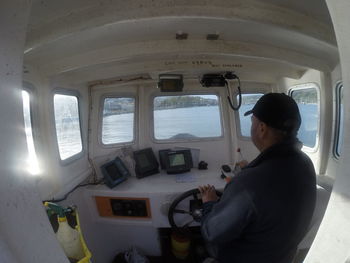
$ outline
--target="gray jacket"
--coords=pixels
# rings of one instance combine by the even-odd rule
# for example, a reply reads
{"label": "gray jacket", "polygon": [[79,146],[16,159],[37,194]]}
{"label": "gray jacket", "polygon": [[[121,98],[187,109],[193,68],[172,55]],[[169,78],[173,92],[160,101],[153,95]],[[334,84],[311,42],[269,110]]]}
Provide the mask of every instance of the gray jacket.
{"label": "gray jacket", "polygon": [[310,159],[296,147],[295,142],[284,142],[273,146],[263,152],[228,183],[221,198],[218,202],[208,202],[203,205],[203,214],[201,230],[203,237],[215,250],[215,255],[219,262],[246,263],[254,262],[265,263],[275,263],[288,262],[290,257],[305,234],[311,219],[315,205],[316,193],[316,183],[314,167]]}

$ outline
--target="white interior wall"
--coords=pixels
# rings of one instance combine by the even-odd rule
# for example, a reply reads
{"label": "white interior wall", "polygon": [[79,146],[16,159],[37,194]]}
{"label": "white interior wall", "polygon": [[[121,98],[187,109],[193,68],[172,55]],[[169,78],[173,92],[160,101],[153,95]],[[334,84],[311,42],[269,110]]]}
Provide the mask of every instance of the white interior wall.
{"label": "white interior wall", "polygon": [[[93,158],[107,155],[112,153],[118,148],[115,146],[103,146],[99,140],[101,127],[99,122],[101,110],[102,96],[108,94],[121,95],[134,95],[140,101],[136,123],[138,131],[138,136],[136,136],[136,141],[131,145],[135,149],[139,149],[148,147],[152,147],[156,154],[158,150],[176,146],[180,146],[197,148],[201,150],[200,159],[206,161],[210,160],[212,166],[219,168],[222,164],[229,163],[233,163],[237,158],[237,147],[241,148],[244,158],[251,161],[258,155],[258,151],[249,138],[238,136],[236,127],[238,119],[238,113],[234,113],[229,106],[226,98],[227,94],[225,88],[219,88],[205,89],[201,88],[197,81],[187,80],[185,84],[184,92],[190,91],[199,92],[213,92],[219,94],[222,100],[222,109],[221,109],[223,121],[224,138],[197,142],[193,141],[172,143],[168,142],[160,143],[154,140],[152,134],[152,122],[148,121],[153,119],[152,114],[151,101],[153,96],[161,94],[156,87],[156,83],[144,83],[120,85],[100,86],[94,87],[92,95],[93,101],[92,119],[91,120],[92,126],[90,150]],[[242,93],[271,92],[271,84],[248,82],[242,82]],[[236,93],[236,83],[230,86]]]}
{"label": "white interior wall", "polygon": [[[320,93],[320,100],[323,104],[326,100],[323,84],[322,77],[320,72],[316,70],[307,70],[304,74],[300,79],[296,79],[284,78],[279,81],[277,85],[277,89],[283,92],[287,93],[289,89],[293,86],[301,84],[314,83],[319,87]],[[322,149],[323,145],[322,146],[323,141],[319,139],[324,137],[325,129],[330,128],[325,125],[325,121],[326,115],[323,113],[329,110],[332,114],[332,108],[330,109],[323,108],[320,112],[319,129],[317,140],[317,145],[314,149],[310,149],[303,146],[303,151],[310,157],[313,162],[315,170],[318,175],[320,172],[320,161]]]}
{"label": "white interior wall", "polygon": [[[1,20],[0,26],[2,35],[2,48],[7,51],[1,54],[2,67],[1,73],[1,98],[7,98],[1,102],[2,113],[1,121],[7,125],[1,126],[2,139],[1,143],[2,147],[1,158],[2,163],[1,172],[1,206],[6,213],[2,217],[0,232],[7,242],[2,248],[10,249],[13,253],[1,254],[1,259],[7,262],[15,262],[14,255],[22,262],[66,262],[57,246],[57,242],[53,241],[52,234],[47,226],[43,210],[38,197],[35,193],[36,189],[28,178],[24,178],[25,174],[15,169],[13,165],[13,160],[19,161],[21,154],[25,152],[25,136],[17,127],[21,127],[23,120],[21,116],[21,100],[19,95],[21,64],[21,56],[23,48],[23,44],[25,21],[28,14],[28,1],[1,1]],[[344,262],[347,258],[349,241],[346,235],[349,226],[347,220],[349,216],[348,212],[349,198],[347,193],[349,188],[349,179],[347,172],[349,164],[342,162],[340,175],[337,179],[335,190],[333,194],[330,207],[318,238],[319,242],[315,242],[314,251],[308,257],[309,262]],[[344,0],[329,2],[335,23],[342,59],[342,66],[344,71],[350,69],[349,51],[349,20],[347,12],[350,8],[350,4]],[[344,158],[350,154],[349,131],[346,131]],[[17,243],[13,236],[21,238],[23,245],[16,248]],[[348,113],[350,106],[346,105],[346,125],[350,122]],[[349,87],[350,81],[349,76],[345,75],[344,84]],[[350,98],[348,89],[345,90],[345,98]],[[26,234],[29,225],[33,235]],[[3,113],[11,112],[11,117]],[[337,231],[340,224],[344,227]],[[35,242],[30,239],[35,236]],[[67,175],[70,169],[66,169]],[[22,222],[23,218],[27,221]]]}
{"label": "white interior wall", "polygon": [[[97,86],[92,89],[92,101],[91,122],[91,126],[90,153],[93,158],[104,156],[112,153],[116,150],[116,146],[106,146],[102,145],[100,135],[101,128],[100,117],[103,105],[103,96],[109,96],[107,95],[118,96],[131,96],[136,98],[135,106],[137,107],[138,96],[137,93],[137,83],[132,85],[121,85],[116,88],[116,85],[104,86]],[[136,129],[138,129],[138,114],[136,114],[135,124]],[[138,135],[137,137],[135,133],[135,139],[138,140]],[[136,146],[139,142],[135,141]],[[130,144],[122,144],[125,145],[131,145]]]}
{"label": "white interior wall", "polygon": [[232,149],[236,148],[236,143],[233,138],[232,132],[235,133],[229,125],[229,118],[233,117],[231,109],[228,108],[226,97],[226,88],[202,89],[198,82],[188,81],[185,84],[184,92],[212,93],[217,94],[223,99],[221,111],[224,137],[216,139],[210,140],[179,142],[174,143],[168,142],[157,142],[153,139],[152,132],[152,121],[153,117],[152,99],[156,95],[164,95],[164,93],[160,93],[156,87],[156,83],[139,83],[139,84],[104,87],[95,87],[93,94],[93,103],[92,122],[93,124],[91,136],[91,150],[93,158],[109,154],[116,150],[118,146],[111,147],[102,145],[99,141],[100,131],[99,115],[101,110],[102,97],[105,94],[123,95],[134,94],[140,102],[136,121],[137,128],[136,141],[131,145],[135,150],[148,147],[152,147],[156,155],[159,149],[164,149],[176,146],[191,147],[196,148],[201,150],[200,155],[200,159],[209,162],[209,165],[219,168],[222,164],[231,162],[232,158]]}
{"label": "white interior wall", "polygon": [[217,168],[219,173],[220,166],[226,163],[229,163],[232,158],[233,139],[231,133],[231,128],[229,124],[229,115],[232,111],[228,107],[226,96],[226,88],[202,88],[198,81],[191,81],[185,82],[184,93],[198,92],[218,94],[222,106],[221,111],[222,129],[223,137],[219,138],[215,138],[207,140],[166,143],[157,141],[153,137],[153,110],[149,105],[153,105],[152,101],[154,96],[160,96],[164,95],[154,85],[146,87],[144,90],[144,96],[149,99],[144,101],[143,109],[141,110],[145,115],[140,119],[148,120],[152,120],[152,121],[145,121],[145,130],[150,132],[140,134],[140,146],[145,147],[150,146],[154,149],[156,153],[161,149],[171,148],[177,146],[188,147],[200,149],[200,159],[208,163],[208,166]]}
{"label": "white interior wall", "polygon": [[48,220],[33,180],[23,168],[23,161],[27,153],[25,136],[21,93],[23,53],[25,36],[31,1],[17,0],[3,0],[0,5],[0,30],[1,34],[0,51],[0,96],[1,100],[0,107],[0,135],[0,143],[1,147],[0,156],[0,208],[2,212],[0,219],[0,261],[8,263],[21,262],[35,263],[42,262],[63,263],[68,261],[59,246]]}
{"label": "white interior wall", "polygon": [[[38,159],[41,170],[40,174],[36,178],[36,183],[38,187],[40,195],[43,200],[55,198],[59,198],[68,191],[87,177],[91,172],[87,158],[88,102],[89,102],[87,88],[84,86],[79,86],[61,85],[51,81],[40,73],[36,68],[30,65],[26,65],[26,69],[27,73],[24,74],[23,80],[33,86],[35,93],[34,103],[38,106],[34,108],[32,114],[38,129],[33,130],[34,136],[34,141]],[[78,159],[66,164],[61,162],[58,149],[54,119],[53,96],[56,89],[63,89],[68,91],[77,92],[80,96],[79,101],[83,147],[84,154]]]}
{"label": "white interior wall", "polygon": [[[159,256],[161,253],[157,228],[154,227],[150,224],[144,224],[141,222],[130,220],[123,224],[119,221],[115,219],[104,218],[96,216],[95,210],[92,212],[91,210],[96,209],[94,199],[86,188],[79,188],[70,195],[67,200],[60,203],[63,206],[68,206],[72,204],[76,205],[78,209],[82,232],[87,246],[92,254],[92,262],[97,263],[101,263],[112,262],[113,258],[120,252],[128,250],[134,246],[147,255]],[[113,195],[110,191],[109,196]]]}
{"label": "white interior wall", "polygon": [[[87,89],[83,86],[68,86],[70,85],[62,86],[51,81],[49,90],[46,94],[46,101],[45,110],[50,114],[46,114],[47,119],[48,138],[51,138],[49,146],[52,162],[50,169],[47,173],[51,174],[52,173],[54,177],[58,179],[58,188],[55,188],[55,191],[51,193],[51,197],[60,197],[85,179],[91,174],[91,169],[88,160],[88,149],[87,145],[88,129],[88,115],[89,101]],[[55,91],[62,89],[69,91],[78,92],[80,116],[81,134],[83,150],[83,154],[79,158],[68,163],[61,163],[58,149],[54,119],[54,114],[53,95]]]}
{"label": "white interior wall", "polygon": [[320,123],[319,142],[319,146],[318,151],[320,152],[319,159],[319,175],[325,176],[326,171],[328,166],[328,162],[332,155],[331,150],[333,146],[332,141],[332,133],[334,129],[332,122],[334,114],[333,115],[334,106],[333,101],[334,95],[332,83],[332,76],[331,72],[320,72],[321,82],[320,81],[321,92],[320,105],[322,105],[320,109]]}
{"label": "white interior wall", "polygon": [[325,172],[325,175],[330,178],[335,179],[336,177],[337,171],[339,168],[340,164],[340,160],[336,158],[335,157],[333,153],[334,142],[335,134],[336,110],[336,96],[335,98],[336,87],[337,83],[342,80],[341,73],[341,68],[339,64],[332,72],[331,75],[332,85],[331,83],[332,88],[333,98],[332,102],[333,106],[333,116],[332,127],[331,144],[331,148],[330,146],[328,157],[329,155],[327,169]]}
{"label": "white interior wall", "polygon": [[[243,156],[243,158],[249,161],[251,161],[256,158],[259,153],[258,149],[255,147],[250,138],[251,137],[241,137],[237,127],[238,126],[239,118],[238,112],[236,112],[235,115],[234,121],[234,125],[233,129],[235,133],[234,137],[235,136],[237,140],[237,146],[233,149],[237,155],[236,150],[239,147]],[[272,85],[263,83],[259,83],[247,82],[246,83],[242,83],[241,87],[242,89],[242,93],[267,93],[272,92]]]}
{"label": "white interior wall", "polygon": [[[344,129],[344,139],[343,152],[340,161],[340,166],[333,189],[327,210],[315,240],[307,257],[305,262],[318,262],[322,263],[335,262],[350,262],[350,253],[349,249],[350,245],[350,208],[350,197],[349,193],[350,183],[350,178],[349,174],[350,164],[348,160],[350,156],[350,129]],[[347,73],[350,69],[350,27],[350,15],[349,17],[350,3],[348,0],[326,0],[331,16],[337,39],[341,62],[342,76],[344,87],[344,127],[349,127],[350,123],[350,105],[349,101],[350,97],[350,77]]]}

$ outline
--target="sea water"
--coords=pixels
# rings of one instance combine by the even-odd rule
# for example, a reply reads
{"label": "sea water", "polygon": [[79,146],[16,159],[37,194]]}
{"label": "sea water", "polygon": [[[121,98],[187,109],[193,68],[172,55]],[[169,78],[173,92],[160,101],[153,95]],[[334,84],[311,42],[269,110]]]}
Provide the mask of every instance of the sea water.
{"label": "sea water", "polygon": [[[172,109],[156,110],[150,119],[149,117],[151,128],[154,122],[153,135],[151,131],[150,135],[159,140],[172,140],[180,138],[185,139],[216,138],[223,136],[224,130],[222,127],[221,115],[219,106],[202,106],[198,107],[178,108]],[[134,139],[134,123],[134,113],[123,113],[125,114],[112,115],[104,117],[103,126],[104,133],[102,138],[103,144],[130,142]],[[316,146],[316,141],[318,129],[319,117],[317,104],[298,104],[302,118],[302,123],[297,137],[302,141],[305,146],[312,147]],[[64,152],[76,152],[77,149],[81,149],[80,131],[67,129],[64,138],[61,142],[60,149]],[[251,109],[254,105],[246,104],[240,108],[238,122],[240,135],[249,137],[251,123],[250,116],[244,116],[245,112]],[[235,114],[231,110],[229,114]]]}

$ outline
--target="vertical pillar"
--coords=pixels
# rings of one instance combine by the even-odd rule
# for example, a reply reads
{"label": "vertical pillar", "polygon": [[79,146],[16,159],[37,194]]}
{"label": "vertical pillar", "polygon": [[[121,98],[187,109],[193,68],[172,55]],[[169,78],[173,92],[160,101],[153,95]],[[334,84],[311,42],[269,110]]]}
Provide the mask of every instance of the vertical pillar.
{"label": "vertical pillar", "polygon": [[22,102],[21,96],[23,55],[27,24],[30,11],[31,1],[27,0],[0,0],[0,107],[0,262],[13,263],[17,262],[36,263],[40,262],[63,263],[68,261],[58,243],[52,230],[32,179],[23,169],[25,158],[27,154],[26,140],[24,130]]}
{"label": "vertical pillar", "polygon": [[349,73],[350,69],[350,18],[349,14],[350,10],[350,1],[346,0],[326,0],[333,23],[334,28],[336,35],[339,50],[341,63],[344,92],[344,127],[346,127],[344,131],[344,142],[340,165],[336,175],[336,179],[327,210],[317,235],[308,255],[304,262],[317,262],[321,263],[338,262],[350,262],[350,256],[349,252],[350,242],[350,175],[349,171],[350,167],[350,128],[350,94],[350,77]]}

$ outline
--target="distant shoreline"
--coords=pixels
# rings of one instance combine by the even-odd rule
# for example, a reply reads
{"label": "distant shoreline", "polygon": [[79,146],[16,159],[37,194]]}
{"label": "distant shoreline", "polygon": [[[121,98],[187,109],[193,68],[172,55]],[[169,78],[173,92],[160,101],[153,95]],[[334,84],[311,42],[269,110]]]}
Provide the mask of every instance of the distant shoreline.
{"label": "distant shoreline", "polygon": [[[154,111],[166,110],[173,109],[187,108],[196,107],[212,107],[217,105],[215,105],[184,105],[180,106],[176,106],[162,107],[155,108]],[[103,113],[103,117],[105,117],[115,115],[120,115],[130,113],[134,113],[134,111],[130,111],[132,110],[128,111],[124,111]]]}

